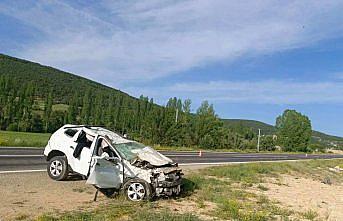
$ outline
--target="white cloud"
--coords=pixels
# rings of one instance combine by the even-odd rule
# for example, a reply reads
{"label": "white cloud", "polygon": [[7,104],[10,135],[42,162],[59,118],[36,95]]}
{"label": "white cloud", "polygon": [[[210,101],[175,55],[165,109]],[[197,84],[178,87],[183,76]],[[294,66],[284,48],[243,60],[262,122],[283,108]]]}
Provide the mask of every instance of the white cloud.
{"label": "white cloud", "polygon": [[206,65],[214,61],[225,61],[230,62],[242,56],[249,56],[259,54],[276,52],[293,48],[303,47],[318,41],[342,34],[343,26],[342,1],[235,1],[220,0],[214,1],[209,0],[191,1],[156,1],[143,0],[139,1],[102,1],[96,5],[79,7],[58,1],[39,1],[34,3],[19,1],[3,1],[0,5],[0,12],[14,17],[40,31],[44,36],[43,40],[30,45],[26,45],[26,50],[16,52],[19,56],[83,75],[116,86],[120,81],[155,79],[186,70],[193,67]]}
{"label": "white cloud", "polygon": [[[140,88],[145,94],[158,99],[162,103],[168,99],[170,95],[183,98],[190,98],[196,102],[194,103],[199,103],[204,100],[207,100],[214,103],[235,103],[258,104],[318,104],[339,103],[343,103],[343,83],[331,82],[299,82],[275,80],[268,80],[266,81],[249,82],[247,81],[213,81],[206,83],[179,83],[169,86],[150,88]],[[135,88],[126,88],[126,90],[134,94],[139,89]]]}

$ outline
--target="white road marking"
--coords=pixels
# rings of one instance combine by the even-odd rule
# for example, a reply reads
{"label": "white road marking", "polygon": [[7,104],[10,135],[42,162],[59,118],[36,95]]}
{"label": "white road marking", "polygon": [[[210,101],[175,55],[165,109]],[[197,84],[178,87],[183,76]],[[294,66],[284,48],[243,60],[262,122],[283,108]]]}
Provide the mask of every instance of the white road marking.
{"label": "white road marking", "polygon": [[[207,165],[222,165],[239,164],[258,163],[270,163],[287,162],[306,161],[313,160],[311,159],[299,159],[295,160],[290,160],[264,161],[256,161],[238,162],[220,162],[202,163],[183,163],[177,164],[180,166],[188,166]],[[40,172],[44,172],[47,170],[45,169],[40,169],[42,170],[36,169],[38,170],[22,170],[4,171],[0,171],[0,174],[23,173]],[[330,159],[321,159],[324,160],[332,160]]]}
{"label": "white road marking", "polygon": [[45,148],[43,147],[14,147],[0,146],[0,149],[13,149],[28,150],[42,150]]}
{"label": "white road marking", "polygon": [[36,169],[38,170],[20,170],[6,171],[0,171],[0,174],[4,174],[17,173],[24,173],[39,172],[43,172],[47,170],[40,170]]}
{"label": "white road marking", "polygon": [[[289,158],[289,156],[264,156],[250,155],[246,156],[248,155],[231,155],[229,156],[225,156],[223,157],[236,158],[260,158],[267,157],[271,159],[277,158],[275,159],[285,158]],[[164,154],[164,156],[171,157],[199,157],[199,155],[198,154],[190,155],[172,155]],[[208,156],[211,157],[217,157],[215,156],[211,156],[204,154],[201,156],[204,157],[204,158]]]}
{"label": "white road marking", "polygon": [[[312,159],[297,159],[293,160],[292,159],[288,160],[281,160],[263,161],[254,161],[236,162],[220,162],[202,163],[181,163],[177,165],[182,166],[189,166],[206,165],[222,165],[239,164],[257,163],[270,163],[287,162],[305,161],[314,160]],[[321,159],[324,160],[332,160],[330,159]]]}
{"label": "white road marking", "polygon": [[[226,157],[235,158],[262,158],[266,156],[261,156],[248,155],[250,156],[244,155],[231,155]],[[17,158],[24,157],[44,157],[44,155],[0,155],[0,159],[2,157],[19,157]],[[185,155],[177,154],[174,155],[164,154],[164,156],[171,157],[198,157],[198,154],[183,154]],[[289,156],[267,156],[269,158],[278,158],[276,159],[283,158],[289,158]],[[202,155],[202,157],[206,157],[206,155]],[[215,156],[210,156],[213,157]]]}
{"label": "white road marking", "polygon": [[0,155],[0,157],[42,157],[45,155]]}
{"label": "white road marking", "polygon": [[234,155],[236,156],[231,156],[229,157],[236,158],[261,158],[265,157],[272,158],[278,158],[276,159],[283,158],[289,158],[289,156],[266,156],[262,155],[263,156],[257,156],[253,155],[255,156],[249,155],[251,156],[241,155]]}

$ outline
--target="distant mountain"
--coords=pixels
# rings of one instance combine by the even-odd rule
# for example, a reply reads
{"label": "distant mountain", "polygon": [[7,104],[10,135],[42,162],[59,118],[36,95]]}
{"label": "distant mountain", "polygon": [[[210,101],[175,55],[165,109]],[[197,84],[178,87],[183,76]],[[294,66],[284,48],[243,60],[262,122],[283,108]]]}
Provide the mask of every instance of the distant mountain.
{"label": "distant mountain", "polygon": [[268,135],[272,135],[276,133],[276,128],[273,126],[266,123],[254,120],[238,119],[223,119],[224,125],[229,128],[233,128],[244,127],[251,128],[254,133],[258,133],[258,129],[261,129],[263,134]]}
{"label": "distant mountain", "polygon": [[[253,132],[257,134],[258,133],[258,129],[261,129],[262,134],[267,135],[271,135],[276,134],[276,130],[275,126],[262,122],[254,120],[238,119],[223,119],[224,125],[229,128],[236,128],[243,127],[250,128]],[[315,131],[313,131],[312,136],[312,142],[315,143],[322,143],[331,145],[342,144],[343,144],[343,138],[341,137],[329,135],[321,132]]]}

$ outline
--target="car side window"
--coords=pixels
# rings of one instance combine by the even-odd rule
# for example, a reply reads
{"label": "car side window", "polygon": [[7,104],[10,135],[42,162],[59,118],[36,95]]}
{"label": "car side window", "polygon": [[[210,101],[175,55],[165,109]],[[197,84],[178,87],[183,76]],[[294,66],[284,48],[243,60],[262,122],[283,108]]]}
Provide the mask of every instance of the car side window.
{"label": "car side window", "polygon": [[105,152],[111,157],[118,157],[116,153],[112,150],[111,149],[108,143],[102,138],[101,137],[98,141],[96,149],[96,155],[99,156],[100,156]]}
{"label": "car side window", "polygon": [[78,130],[74,129],[68,129],[64,132],[67,136],[72,137],[78,132]]}

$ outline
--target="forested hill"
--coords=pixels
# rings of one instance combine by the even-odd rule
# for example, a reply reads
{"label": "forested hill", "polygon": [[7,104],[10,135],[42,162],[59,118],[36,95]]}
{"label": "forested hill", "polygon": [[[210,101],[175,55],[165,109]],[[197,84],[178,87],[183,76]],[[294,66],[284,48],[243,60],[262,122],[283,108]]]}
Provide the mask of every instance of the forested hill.
{"label": "forested hill", "polygon": [[145,126],[151,128],[151,122],[147,123],[147,117],[151,118],[153,113],[160,113],[163,108],[153,103],[153,100],[142,96],[138,99],[120,91],[76,75],[36,63],[0,54],[0,130],[6,130],[44,132],[52,132],[61,126],[66,123],[99,125],[103,125],[123,133],[142,130]]}
{"label": "forested hill", "polygon": [[0,75],[7,75],[15,79],[16,84],[12,86],[19,90],[21,86],[29,82],[33,82],[35,85],[36,95],[43,96],[53,91],[55,101],[59,103],[65,103],[70,100],[75,93],[84,91],[88,89],[97,92],[101,92],[111,94],[120,94],[127,97],[129,99],[136,99],[128,94],[82,77],[69,73],[50,67],[41,65],[36,63],[1,54],[0,55]]}
{"label": "forested hill", "polygon": [[271,135],[276,134],[276,128],[273,126],[269,124],[266,124],[266,123],[254,120],[238,119],[223,119],[224,123],[224,125],[228,127],[233,129],[243,127],[251,128],[256,134],[258,131],[258,129],[261,129],[265,135]]}
{"label": "forested hill", "polygon": [[[257,142],[256,129],[261,128],[265,134],[272,134],[274,130],[273,126],[254,121],[243,121],[221,120],[215,113],[213,106],[204,101],[195,113],[190,113],[191,101],[187,99],[183,101],[175,97],[170,99],[165,107],[154,103],[152,98],[142,96],[135,98],[125,93],[82,77],[53,68],[28,61],[0,54],[0,130],[39,132],[52,132],[66,123],[77,124],[102,125],[120,133],[127,133],[131,138],[151,144],[156,144],[178,146],[198,146],[206,148],[231,148],[238,149],[255,148]],[[328,139],[332,139],[330,136],[315,132],[313,136]],[[265,146],[267,148],[269,144],[267,142]],[[176,112],[178,116],[176,121]]]}
{"label": "forested hill", "polygon": [[[238,119],[223,119],[224,123],[225,126],[232,129],[233,130],[240,130],[240,128],[250,128],[254,133],[258,133],[258,129],[261,129],[263,135],[272,135],[276,134],[276,128],[272,125],[262,122],[254,120]],[[334,143],[343,143],[343,138],[326,134],[321,132],[315,131],[313,131],[312,136],[312,141],[315,142],[319,142],[327,144]]]}
{"label": "forested hill", "polygon": [[[225,128],[220,120],[216,115],[212,105],[204,101],[195,114],[190,113],[191,101],[171,98],[165,107],[155,104],[152,98],[142,96],[136,98],[120,91],[69,73],[35,63],[0,54],[0,130],[39,132],[52,132],[64,124],[68,123],[75,124],[102,125],[123,134],[127,133],[131,138],[152,144],[179,146],[201,146],[207,148],[245,148],[247,143],[256,141],[248,140]],[[176,112],[178,116],[176,121]]]}

